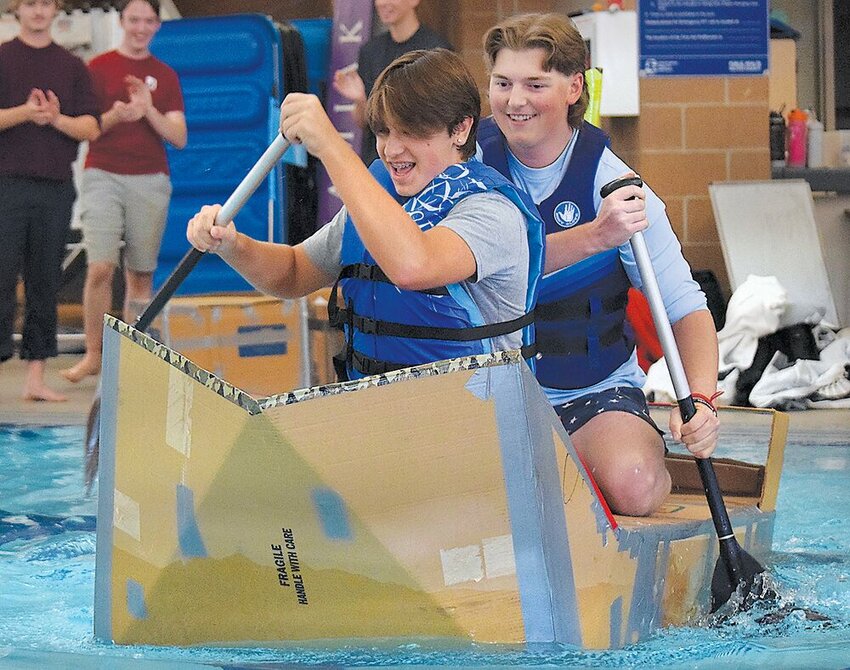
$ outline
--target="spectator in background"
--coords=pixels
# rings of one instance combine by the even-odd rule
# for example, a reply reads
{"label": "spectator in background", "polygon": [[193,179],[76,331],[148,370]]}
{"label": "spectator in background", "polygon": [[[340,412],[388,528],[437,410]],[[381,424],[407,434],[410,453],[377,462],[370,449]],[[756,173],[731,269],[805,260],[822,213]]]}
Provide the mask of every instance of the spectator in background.
{"label": "spectator in background", "polygon": [[337,71],[334,76],[333,85],[340,94],[354,103],[353,116],[363,131],[361,157],[368,166],[377,157],[376,139],[366,122],[366,101],[379,75],[393,60],[410,51],[443,48],[451,50],[451,45],[444,39],[419,22],[416,10],[420,0],[375,0],[375,6],[379,19],[388,30],[373,37],[361,47],[357,63]]}
{"label": "spectator in background", "polygon": [[0,362],[12,357],[12,336],[16,307],[16,289],[19,276],[23,277],[26,301],[20,355],[28,363],[22,396],[26,400],[63,401],[65,397],[47,386],[44,377],[45,359],[57,356],[57,298],[61,277],[61,266],[76,193],[72,179],[71,163],[75,160],[79,142],[96,139],[99,135],[97,102],[89,75],[83,62],[52,41],[51,26],[60,8],[57,0],[12,0],[9,7],[21,25],[18,37],[0,46],[0,238]]}
{"label": "spectator in background", "polygon": [[81,186],[81,217],[88,264],[83,298],[86,345],[86,355],[74,366],[62,371],[64,378],[75,383],[100,371],[103,315],[111,307],[113,278],[119,263],[120,244],[123,238],[126,290],[124,304],[124,320],[132,322],[140,307],[149,301],[171,194],[171,185],[164,141],[181,150],[187,143],[187,131],[182,94],[177,76],[173,69],[151,55],[148,47],[160,27],[159,0],[124,0],[117,4],[124,35],[118,49],[103,54],[91,60],[89,67],[100,104],[102,136],[90,145]]}

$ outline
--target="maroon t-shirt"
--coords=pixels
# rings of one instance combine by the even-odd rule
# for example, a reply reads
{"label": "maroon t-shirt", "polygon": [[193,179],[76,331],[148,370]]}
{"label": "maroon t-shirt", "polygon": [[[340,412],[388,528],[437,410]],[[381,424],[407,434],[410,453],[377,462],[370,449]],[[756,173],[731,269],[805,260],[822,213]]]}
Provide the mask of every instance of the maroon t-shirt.
{"label": "maroon t-shirt", "polygon": [[[12,108],[25,103],[32,89],[52,90],[58,97],[62,114],[73,117],[88,115],[98,118],[99,111],[90,76],[84,63],[65,49],[53,43],[44,48],[32,48],[17,38],[0,45],[0,108]],[[72,178],[71,163],[76,159],[78,142],[49,125],[39,126],[30,121],[0,131],[0,175],[66,180]]]}
{"label": "maroon t-shirt", "polygon": [[[184,111],[184,104],[178,78],[174,70],[164,63],[152,56],[142,59],[131,59],[114,50],[98,56],[90,61],[89,68],[102,113],[107,112],[117,99],[128,103],[129,95],[124,78],[128,75],[132,75],[145,82],[151,91],[153,106],[162,114],[173,111]],[[164,173],[169,172],[163,141],[145,118],[138,121],[119,123],[90,144],[85,167],[93,167],[117,174],[134,175]]]}

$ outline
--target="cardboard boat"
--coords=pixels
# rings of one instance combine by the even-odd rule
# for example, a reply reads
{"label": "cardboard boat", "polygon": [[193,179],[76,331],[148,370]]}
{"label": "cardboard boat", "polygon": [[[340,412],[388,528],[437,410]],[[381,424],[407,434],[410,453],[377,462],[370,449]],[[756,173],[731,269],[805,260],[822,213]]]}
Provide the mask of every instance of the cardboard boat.
{"label": "cardboard boat", "polygon": [[[657,515],[641,519],[611,516],[529,368],[516,351],[445,361],[353,382],[316,387],[265,398],[252,397],[120,321],[109,318],[105,327],[95,607],[95,638],[121,644],[274,646],[318,641],[330,645],[409,641],[503,643],[563,643],[589,648],[617,648],[643,639],[660,627],[685,624],[707,611],[718,544],[693,461],[683,455],[669,461],[677,488]],[[723,427],[763,440],[766,459],[760,464],[714,461],[741,547],[763,563],[770,551],[787,420],[781,413],[743,410],[724,418]]]}

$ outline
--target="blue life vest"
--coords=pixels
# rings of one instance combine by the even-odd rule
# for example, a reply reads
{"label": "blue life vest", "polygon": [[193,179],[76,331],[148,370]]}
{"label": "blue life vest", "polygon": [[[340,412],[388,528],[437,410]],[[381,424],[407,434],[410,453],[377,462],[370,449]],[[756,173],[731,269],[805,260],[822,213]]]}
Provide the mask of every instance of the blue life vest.
{"label": "blue life vest", "polygon": [[[522,329],[524,351],[534,342],[533,313],[542,269],[544,238],[542,222],[530,198],[492,169],[475,160],[450,166],[418,194],[406,200],[397,195],[386,167],[380,160],[375,160],[368,170],[399,203],[423,231],[438,225],[455,205],[469,195],[496,190],[510,199],[526,216],[529,251],[528,287],[526,297],[526,315],[510,321],[496,324],[485,324],[480,311],[467,290],[461,283],[420,291],[404,290],[391,283],[366,249],[350,217],[346,222],[343,234],[341,259],[343,268],[329,301],[329,313],[331,324],[344,328],[346,345],[335,366],[340,379],[351,379],[433,361],[492,352],[492,338]],[[341,310],[337,303],[337,286],[341,289],[344,306]]]}
{"label": "blue life vest", "polygon": [[[625,327],[625,310],[630,282],[616,248],[595,255],[542,277],[535,317],[537,350],[536,375],[542,386],[557,389],[581,389],[602,381],[630,357],[634,346],[633,336]],[[609,139],[603,131],[586,122],[581,127],[563,180],[552,194],[538,205],[548,235],[593,220],[596,215],[594,204],[594,184],[597,167]],[[485,163],[494,167],[510,179],[506,140],[490,116],[481,122],[478,137]]]}

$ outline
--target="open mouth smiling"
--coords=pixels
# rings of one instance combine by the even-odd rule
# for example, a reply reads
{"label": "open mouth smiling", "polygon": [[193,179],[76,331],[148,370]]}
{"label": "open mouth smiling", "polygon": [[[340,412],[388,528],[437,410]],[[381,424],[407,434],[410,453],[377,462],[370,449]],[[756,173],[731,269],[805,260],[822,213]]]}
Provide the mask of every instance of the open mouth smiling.
{"label": "open mouth smiling", "polygon": [[392,169],[393,174],[401,176],[408,173],[412,170],[415,165],[415,162],[394,162],[389,164]]}

